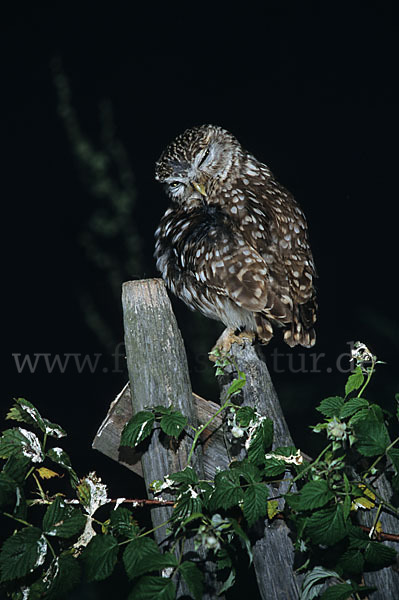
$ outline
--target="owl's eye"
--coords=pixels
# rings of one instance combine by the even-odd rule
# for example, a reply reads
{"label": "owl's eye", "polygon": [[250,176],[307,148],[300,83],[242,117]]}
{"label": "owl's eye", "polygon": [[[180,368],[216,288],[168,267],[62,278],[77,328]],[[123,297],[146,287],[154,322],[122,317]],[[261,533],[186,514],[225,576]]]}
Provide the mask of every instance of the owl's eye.
{"label": "owl's eye", "polygon": [[172,188],[176,188],[180,186],[181,184],[181,182],[179,181],[174,181],[169,184],[169,186]]}
{"label": "owl's eye", "polygon": [[210,151],[207,147],[198,165],[200,168],[206,160],[209,155]]}

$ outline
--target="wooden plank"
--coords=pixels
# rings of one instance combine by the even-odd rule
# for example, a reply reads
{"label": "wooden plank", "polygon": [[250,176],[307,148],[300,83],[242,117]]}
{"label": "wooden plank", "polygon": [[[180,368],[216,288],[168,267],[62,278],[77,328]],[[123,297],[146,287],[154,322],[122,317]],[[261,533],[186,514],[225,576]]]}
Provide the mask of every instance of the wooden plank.
{"label": "wooden plank", "polygon": [[[283,520],[277,519],[270,524],[267,520],[258,522],[253,528],[251,535],[253,542],[254,565],[259,589],[262,599],[285,600],[294,600],[300,597],[300,588],[302,577],[295,576],[294,569],[294,549],[289,535],[291,531]],[[273,447],[294,445],[289,431],[261,349],[257,346],[248,344],[243,347],[233,343],[231,354],[237,367],[246,374],[246,382],[238,401],[241,407],[247,405],[253,407],[260,413],[272,419],[274,423],[274,442]],[[234,379],[235,373],[230,366],[225,374],[219,378],[222,402],[230,383]],[[289,481],[285,481],[279,486],[274,486],[273,491],[276,496],[284,493],[288,490]],[[238,451],[233,446],[230,451],[232,458],[242,459],[245,454],[244,450]],[[282,501],[278,500],[281,509]]]}
{"label": "wooden plank", "polygon": [[[130,386],[128,382],[112,403],[104,420],[98,430],[93,442],[92,447],[110,458],[123,465],[143,478],[141,462],[142,453],[126,447],[120,447],[121,434],[125,425],[133,415],[132,402]],[[226,451],[222,426],[222,418],[219,414],[203,433],[200,439],[203,449],[203,463],[205,479],[213,479],[217,468],[225,459]],[[192,396],[195,412],[199,423],[206,423],[220,407],[216,403],[206,400],[193,392]]]}

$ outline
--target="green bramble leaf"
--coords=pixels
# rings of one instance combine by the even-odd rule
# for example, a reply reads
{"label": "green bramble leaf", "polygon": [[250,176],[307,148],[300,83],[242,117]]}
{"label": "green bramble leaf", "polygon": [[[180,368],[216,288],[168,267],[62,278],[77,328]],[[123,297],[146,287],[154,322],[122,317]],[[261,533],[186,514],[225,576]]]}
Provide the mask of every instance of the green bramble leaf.
{"label": "green bramble leaf", "polygon": [[123,429],[120,445],[134,448],[136,446],[151,434],[155,418],[154,412],[146,411],[140,411],[133,416]]}
{"label": "green bramble leaf", "polygon": [[186,417],[179,411],[174,411],[163,415],[160,421],[160,425],[163,432],[167,435],[175,437],[179,437],[182,432],[188,421]]}
{"label": "green bramble leaf", "polygon": [[66,553],[55,558],[46,572],[44,578],[46,582],[46,589],[45,594],[39,595],[39,598],[43,597],[47,600],[58,600],[67,596],[79,582],[81,578],[81,568],[78,560],[70,554]]}
{"label": "green bramble leaf", "polygon": [[241,427],[248,427],[252,421],[256,420],[256,412],[252,407],[248,406],[240,407],[236,412],[236,420],[237,424]]}
{"label": "green bramble leaf", "polygon": [[212,510],[219,508],[227,509],[238,504],[244,498],[244,493],[240,485],[240,475],[238,471],[230,470],[222,471],[216,474],[215,479],[215,488],[210,498],[209,503]]}
{"label": "green bramble leaf", "polygon": [[340,584],[335,584],[329,587],[322,595],[320,600],[346,600],[351,597],[355,590],[351,584],[345,583],[338,583]]}
{"label": "green bramble leaf", "polygon": [[369,403],[366,399],[360,398],[352,398],[345,402],[345,403],[342,407],[339,414],[339,419],[344,419],[350,417],[360,410],[368,407]]}
{"label": "green bramble leaf", "polygon": [[65,504],[65,500],[58,496],[57,496],[55,500],[49,505],[43,518],[43,524],[42,522],[43,531],[49,536],[54,536],[64,538],[68,538],[73,536],[80,532],[86,524],[87,518],[80,510],[70,505]]}
{"label": "green bramble leaf", "polygon": [[244,498],[242,507],[244,515],[250,527],[260,518],[266,516],[267,512],[267,501],[269,494],[269,489],[264,483],[251,483],[244,493]]}
{"label": "green bramble leaf", "polygon": [[300,491],[300,495],[299,510],[311,510],[322,507],[330,501],[334,497],[334,493],[329,489],[327,481],[321,479],[319,480],[307,482]]}
{"label": "green bramble leaf", "polygon": [[266,462],[265,455],[273,441],[273,436],[274,428],[273,421],[270,419],[265,417],[261,417],[250,433],[250,435],[247,441],[246,446],[248,450],[248,460],[256,464],[260,464]]}
{"label": "green bramble leaf", "polygon": [[10,505],[14,504],[15,502],[17,490],[17,484],[6,472],[0,472],[0,509]]}
{"label": "green bramble leaf", "polygon": [[397,475],[399,474],[399,449],[395,448],[392,448],[387,451],[387,454],[391,460],[394,468]]}
{"label": "green bramble leaf", "polygon": [[134,538],[127,546],[123,554],[123,561],[127,575],[131,579],[157,569],[176,565],[176,556],[168,554],[162,556],[156,543],[153,539],[146,537]]}
{"label": "green bramble leaf", "polygon": [[264,468],[264,473],[266,477],[275,477],[283,474],[287,468],[287,464],[283,460],[275,458],[276,457],[271,457],[266,460]]}
{"label": "green bramble leaf", "polygon": [[88,581],[100,581],[106,579],[112,572],[116,564],[118,553],[118,543],[115,537],[109,534],[103,535],[98,534],[92,538],[82,553],[82,557],[85,567],[86,574]]}
{"label": "green bramble leaf", "polygon": [[329,397],[323,400],[320,404],[316,409],[324,415],[324,416],[329,418],[334,417],[338,417],[342,408],[344,404],[344,398],[337,396]]}
{"label": "green bramble leaf", "polygon": [[364,557],[362,552],[358,548],[354,548],[350,547],[344,554],[340,556],[336,566],[339,571],[351,576],[357,575],[362,573],[364,569]]}
{"label": "green bramble leaf", "polygon": [[193,486],[188,486],[188,488],[180,493],[176,501],[174,510],[173,515],[173,519],[176,520],[186,519],[188,517],[193,514],[199,513],[202,511],[203,503],[201,498],[198,492],[191,487]]}
{"label": "green bramble leaf", "polygon": [[330,546],[341,540],[347,534],[349,522],[343,518],[343,506],[339,504],[335,507],[322,509],[322,510],[314,512],[306,521],[306,530],[313,543],[326,545]]}
{"label": "green bramble leaf", "polygon": [[70,480],[71,486],[76,489],[79,479],[76,473],[71,464],[70,459],[68,455],[62,448],[56,447],[57,448],[52,448],[47,451],[46,456],[58,465],[62,467],[67,470]]}
{"label": "green bramble leaf", "polygon": [[241,461],[233,461],[230,466],[230,470],[238,473],[240,477],[244,478],[247,483],[253,483],[261,481],[262,477],[262,473],[260,469],[255,464],[251,463],[248,459],[245,459]]}
{"label": "green bramble leaf", "polygon": [[354,426],[354,431],[356,438],[355,446],[359,453],[365,456],[369,457],[377,455],[384,454],[388,445],[390,444],[390,438],[385,424],[377,421],[373,418],[367,418],[357,422]]}
{"label": "green bramble leaf", "polygon": [[312,600],[317,597],[319,593],[323,587],[326,579],[333,577],[339,578],[339,574],[337,572],[325,569],[326,568],[319,566],[315,566],[311,571],[307,573],[303,581],[301,589],[301,595],[300,600]]}
{"label": "green bramble leaf", "polygon": [[389,566],[394,563],[396,559],[398,554],[395,549],[385,545],[383,543],[374,541],[369,541],[365,549],[364,558],[371,568],[376,569],[381,569]]}
{"label": "green bramble leaf", "polygon": [[0,558],[1,582],[10,581],[25,576],[34,569],[42,565],[45,559],[47,551],[47,543],[40,529],[36,527],[25,527],[5,541],[0,552]]}
{"label": "green bramble leaf", "polygon": [[345,395],[348,396],[352,392],[359,389],[362,385],[364,381],[364,376],[361,367],[357,366],[354,371],[349,377],[345,386]]}
{"label": "green bramble leaf", "polygon": [[33,404],[23,398],[14,399],[14,404],[7,414],[6,418],[9,419],[14,420],[38,427],[43,432],[50,436],[58,438],[65,437],[66,433],[60,426],[49,421],[41,416],[39,412]]}
{"label": "green bramble leaf", "polygon": [[117,535],[122,535],[128,538],[132,539],[136,537],[140,531],[139,527],[133,517],[132,512],[128,508],[124,507],[118,507],[110,513],[110,526],[113,532]]}
{"label": "green bramble leaf", "polygon": [[230,398],[235,395],[236,395],[241,391],[244,386],[246,382],[246,376],[244,372],[238,371],[237,378],[233,380],[228,389],[227,393],[227,397]]}
{"label": "green bramble leaf", "polygon": [[32,432],[20,427],[16,428],[5,430],[0,440],[0,458],[8,458],[14,456],[20,457],[22,455],[27,458],[29,458],[31,462],[38,463],[42,462],[44,458],[40,441],[36,435]]}
{"label": "green bramble leaf", "polygon": [[134,587],[127,600],[154,600],[155,597],[158,600],[175,600],[176,596],[176,587],[173,581],[168,578],[156,576],[143,576]]}
{"label": "green bramble leaf", "polygon": [[192,562],[188,561],[184,561],[179,565],[179,570],[188,587],[190,592],[193,596],[195,600],[202,600],[203,596],[203,574],[196,564]]}
{"label": "green bramble leaf", "polygon": [[188,466],[180,472],[173,473],[168,475],[167,478],[178,483],[184,483],[188,485],[194,485],[199,482],[197,474],[192,467]]}

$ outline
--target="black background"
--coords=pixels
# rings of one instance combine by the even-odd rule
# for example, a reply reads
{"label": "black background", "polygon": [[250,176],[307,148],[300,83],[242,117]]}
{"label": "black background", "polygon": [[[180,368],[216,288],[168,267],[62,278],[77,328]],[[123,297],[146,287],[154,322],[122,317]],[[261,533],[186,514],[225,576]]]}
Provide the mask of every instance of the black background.
{"label": "black background", "polygon": [[[351,2],[341,9],[334,3],[267,3],[261,10],[253,6],[231,7],[225,15],[181,3],[142,10],[126,7],[127,3],[57,3],[21,6],[3,19],[1,41],[2,71],[2,159],[3,300],[4,338],[2,416],[16,395],[30,399],[49,419],[60,422],[70,433],[65,445],[80,475],[94,469],[106,480],[114,497],[144,494],[141,481],[91,449],[91,442],[110,402],[128,379],[124,364],[116,374],[111,353],[88,326],[79,299],[89,291],[104,304],[116,344],[123,340],[121,309],[103,285],[101,271],[93,269],[78,241],[96,202],[82,178],[59,114],[51,66],[58,56],[71,88],[72,102],[84,134],[99,147],[99,107],[105,98],[112,105],[117,135],[125,147],[135,181],[134,223],[140,235],[140,263],[135,273],[124,272],[120,280],[157,276],[152,256],[154,230],[168,203],[159,185],[153,179],[154,163],[167,143],[187,127],[208,122],[221,125],[235,134],[245,148],[269,165],[280,181],[295,194],[307,216],[311,242],[318,271],[319,314],[317,346],[304,354],[325,353],[318,372],[290,373],[287,348],[278,338],[266,351],[284,353],[282,372],[272,374],[297,445],[311,455],[320,442],[307,426],[318,421],[314,408],[324,396],[341,393],[346,378],[336,367],[337,356],[348,351],[347,341],[361,339],[387,364],[380,367],[369,394],[392,411],[397,383],[396,371],[399,329],[397,315],[397,22],[389,2]],[[194,390],[215,400],[217,392],[205,354],[217,337],[218,326],[173,301],[188,351]],[[94,373],[48,372],[42,366],[34,373],[18,372],[12,353],[64,353],[102,354],[100,366]],[[290,360],[300,360],[298,349]]]}

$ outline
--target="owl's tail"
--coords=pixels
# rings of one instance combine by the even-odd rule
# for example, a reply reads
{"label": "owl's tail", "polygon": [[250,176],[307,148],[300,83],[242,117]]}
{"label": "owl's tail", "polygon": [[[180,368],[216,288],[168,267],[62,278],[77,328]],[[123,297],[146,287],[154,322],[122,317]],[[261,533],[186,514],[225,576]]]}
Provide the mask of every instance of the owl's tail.
{"label": "owl's tail", "polygon": [[316,321],[316,317],[317,305],[316,300],[314,297],[304,304],[299,304],[294,306],[291,323],[287,327],[284,332],[284,341],[291,347],[298,345],[306,347],[311,347],[315,344],[316,338],[315,330],[313,326]]}
{"label": "owl's tail", "polygon": [[313,297],[305,303],[293,305],[292,310],[286,305],[281,307],[280,312],[276,311],[277,303],[274,306],[274,314],[266,313],[267,314],[257,313],[256,317],[257,329],[257,334],[261,343],[266,344],[270,341],[273,335],[273,325],[284,330],[284,341],[291,347],[298,345],[306,347],[311,347],[315,344],[316,338],[314,327],[316,320],[316,314],[317,306],[316,299]]}

